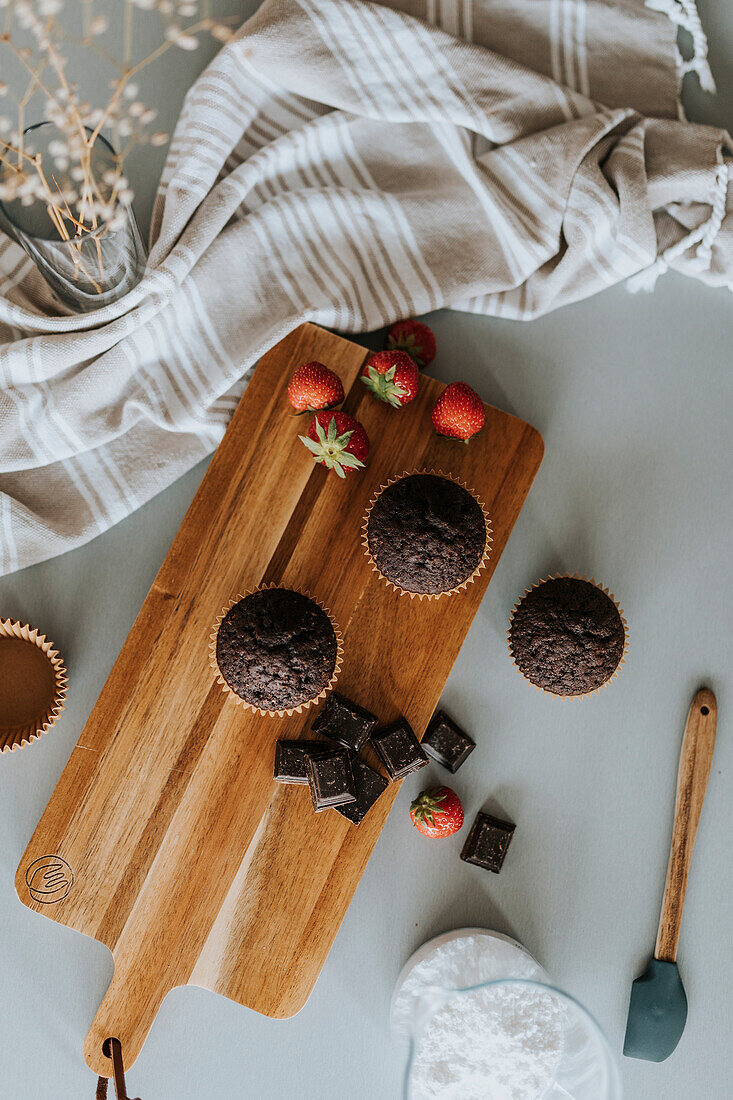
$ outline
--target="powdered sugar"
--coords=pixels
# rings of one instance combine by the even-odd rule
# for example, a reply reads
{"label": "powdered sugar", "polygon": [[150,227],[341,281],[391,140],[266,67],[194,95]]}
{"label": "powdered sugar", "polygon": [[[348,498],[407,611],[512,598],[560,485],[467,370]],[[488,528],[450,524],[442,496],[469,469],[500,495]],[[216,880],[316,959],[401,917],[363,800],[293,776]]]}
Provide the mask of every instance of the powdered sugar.
{"label": "powdered sugar", "polygon": [[552,1084],[562,1051],[565,1011],[553,993],[522,982],[491,986],[443,1000],[441,990],[462,988],[505,978],[546,981],[546,975],[525,951],[508,939],[481,932],[472,932],[440,943],[417,956],[414,965],[398,984],[392,1008],[393,1027],[404,1034],[414,1029],[426,1004],[432,999],[432,1008],[437,1007],[419,1036],[410,1071],[411,1100],[540,1100]]}

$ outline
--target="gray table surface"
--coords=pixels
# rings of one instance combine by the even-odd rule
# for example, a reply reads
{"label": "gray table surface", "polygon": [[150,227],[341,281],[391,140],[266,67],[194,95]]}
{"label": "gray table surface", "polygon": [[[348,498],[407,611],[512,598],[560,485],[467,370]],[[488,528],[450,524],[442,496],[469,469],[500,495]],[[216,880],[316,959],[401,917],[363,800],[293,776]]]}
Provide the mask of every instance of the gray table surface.
{"label": "gray table surface", "polygon": [[[630,984],[653,947],[667,857],[679,745],[689,699],[702,682],[716,690],[720,711],[716,755],[699,832],[680,946],[680,965],[690,1003],[688,1026],[675,1054],[663,1065],[621,1060],[627,1100],[728,1100],[733,1089],[730,1022],[733,1004],[731,729],[731,518],[733,514],[730,356],[733,312],[730,295],[668,274],[653,296],[630,296],[623,288],[525,325],[442,311],[429,317],[441,348],[433,371],[443,380],[466,379],[487,400],[532,422],[546,438],[546,459],[445,689],[444,705],[475,737],[479,747],[454,781],[470,818],[483,806],[499,810],[519,823],[512,849],[500,878],[459,862],[460,839],[433,844],[415,835],[407,815],[409,801],[427,781],[447,778],[436,767],[406,780],[311,998],[297,1018],[274,1022],[206,991],[181,987],[167,998],[130,1078],[131,1093],[149,1099],[398,1097],[403,1053],[389,1041],[387,1005],[401,963],[426,939],[452,927],[479,925],[511,933],[529,948],[558,982],[597,1015],[617,1052],[621,1049]],[[69,706],[51,735],[0,761],[0,999],[3,1021],[0,1049],[0,1095],[8,1100],[80,1100],[94,1091],[81,1051],[83,1040],[112,974],[112,958],[103,946],[28,911],[12,888],[15,868],[206,468],[202,464],[139,512],[86,547],[0,581],[0,613],[36,623],[60,645],[71,672]],[[610,689],[584,703],[560,704],[535,693],[513,670],[504,645],[508,611],[527,584],[556,569],[586,573],[609,585],[621,600],[630,625],[630,659]],[[721,93],[716,103],[691,90],[686,101],[694,118],[732,126],[733,9],[710,0],[700,4]],[[207,55],[175,53],[148,82],[148,99],[160,103],[163,127],[172,124],[183,94]],[[136,175],[140,218],[147,219],[161,161],[141,159]]]}

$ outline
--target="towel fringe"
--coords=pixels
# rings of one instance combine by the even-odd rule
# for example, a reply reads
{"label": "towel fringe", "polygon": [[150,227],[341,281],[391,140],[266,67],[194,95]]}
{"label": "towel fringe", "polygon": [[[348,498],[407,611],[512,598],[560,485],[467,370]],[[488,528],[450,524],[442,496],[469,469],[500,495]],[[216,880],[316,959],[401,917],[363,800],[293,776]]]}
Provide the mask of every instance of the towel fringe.
{"label": "towel fringe", "polygon": [[658,278],[669,270],[672,262],[684,254],[688,249],[697,244],[695,254],[689,262],[699,272],[710,268],[713,246],[726,214],[727,196],[729,174],[727,164],[722,161],[716,168],[714,191],[711,200],[711,213],[709,218],[661,253],[651,266],[630,277],[626,282],[626,287],[631,293],[650,292],[654,289]]}
{"label": "towel fringe", "polygon": [[685,59],[678,55],[680,74],[682,78],[689,72],[696,72],[702,89],[711,94],[715,94],[717,90],[714,78],[708,60],[708,42],[700,19],[695,0],[645,0],[645,6],[652,10],[666,14],[673,23],[687,31],[692,38],[693,52],[691,59]]}

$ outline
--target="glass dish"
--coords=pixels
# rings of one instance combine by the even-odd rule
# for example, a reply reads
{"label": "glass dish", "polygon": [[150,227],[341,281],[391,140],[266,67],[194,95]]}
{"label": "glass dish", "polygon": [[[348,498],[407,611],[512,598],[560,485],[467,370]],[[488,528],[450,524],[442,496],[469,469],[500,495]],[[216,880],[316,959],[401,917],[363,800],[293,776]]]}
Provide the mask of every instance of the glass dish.
{"label": "glass dish", "polygon": [[[532,1087],[528,1084],[517,1092],[507,1091],[497,1083],[485,1093],[485,1100],[504,1100],[516,1096],[518,1100],[621,1100],[622,1091],[618,1066],[601,1028],[592,1016],[573,998],[552,984],[544,971],[521,945],[507,937],[480,929],[463,929],[438,938],[423,946],[403,969],[393,995],[391,1013],[393,1034],[407,1041],[409,1048],[402,1094],[405,1100],[425,1100],[424,1094],[415,1085],[415,1077],[420,1071],[418,1055],[421,1043],[435,1017],[448,1007],[456,1007],[459,998],[473,998],[473,1010],[485,1013],[486,1027],[493,1029],[497,1050],[504,1049],[502,1067],[518,1059],[516,1044],[507,1041],[502,1049],[505,1034],[515,1037],[517,1033],[517,1005],[523,1001],[538,1007],[551,1022],[553,1041]],[[500,946],[499,964],[509,972],[459,989],[436,984],[423,986],[418,990],[404,991],[411,972],[436,948],[456,938],[478,935],[491,936]],[[508,1013],[514,1013],[514,1034],[506,1031]],[[459,1093],[447,1087],[446,1096],[458,1097]]]}

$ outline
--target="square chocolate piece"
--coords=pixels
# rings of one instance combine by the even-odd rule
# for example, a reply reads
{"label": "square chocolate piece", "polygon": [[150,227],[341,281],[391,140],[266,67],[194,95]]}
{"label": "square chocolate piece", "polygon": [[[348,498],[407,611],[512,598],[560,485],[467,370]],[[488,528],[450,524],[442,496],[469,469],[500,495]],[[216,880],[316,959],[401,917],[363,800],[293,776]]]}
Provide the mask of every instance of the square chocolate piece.
{"label": "square chocolate piece", "polygon": [[484,868],[498,874],[501,869],[516,826],[479,811],[463,847],[460,858],[464,861]]}
{"label": "square chocolate piece", "polygon": [[332,692],[328,697],[312,728],[316,732],[357,754],[371,733],[377,725],[378,721],[377,717],[337,692]]}
{"label": "square chocolate piece", "polygon": [[349,752],[340,748],[330,748],[326,746],[320,752],[306,755],[306,773],[315,811],[319,812],[334,806],[356,802],[356,788]]}
{"label": "square chocolate piece", "polygon": [[421,743],[424,750],[428,755],[452,773],[456,772],[475,748],[475,742],[444,712],[439,710],[433,716]]}
{"label": "square chocolate piece", "polygon": [[309,740],[278,740],[276,747],[274,769],[274,781],[282,783],[307,785],[306,760],[309,754],[322,751],[325,747],[323,741]]}
{"label": "square chocolate piece", "polygon": [[379,797],[388,786],[388,781],[380,774],[358,757],[354,757],[351,761],[355,783],[357,800],[353,803],[336,806],[335,809],[354,824],[358,826]]}
{"label": "square chocolate piece", "polygon": [[408,722],[403,718],[389,726],[381,728],[371,735],[371,742],[390,778],[395,781],[428,764],[428,759]]}

